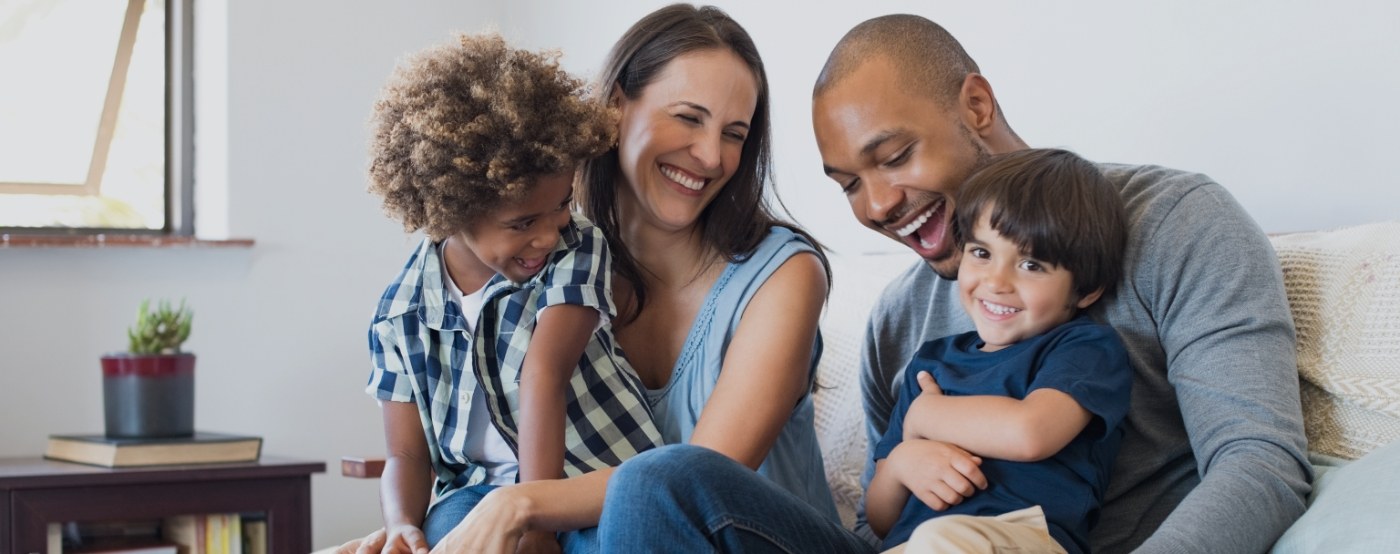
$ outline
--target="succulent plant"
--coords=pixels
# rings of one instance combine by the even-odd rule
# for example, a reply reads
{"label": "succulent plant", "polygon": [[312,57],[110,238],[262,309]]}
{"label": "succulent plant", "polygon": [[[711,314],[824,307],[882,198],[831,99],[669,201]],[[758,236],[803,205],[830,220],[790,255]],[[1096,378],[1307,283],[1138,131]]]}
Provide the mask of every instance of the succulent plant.
{"label": "succulent plant", "polygon": [[129,353],[146,355],[159,354],[178,354],[182,344],[188,337],[191,330],[192,312],[182,299],[178,309],[173,308],[170,302],[165,300],[160,301],[155,310],[150,310],[150,300],[145,300],[141,304],[135,326],[128,328],[129,346]]}

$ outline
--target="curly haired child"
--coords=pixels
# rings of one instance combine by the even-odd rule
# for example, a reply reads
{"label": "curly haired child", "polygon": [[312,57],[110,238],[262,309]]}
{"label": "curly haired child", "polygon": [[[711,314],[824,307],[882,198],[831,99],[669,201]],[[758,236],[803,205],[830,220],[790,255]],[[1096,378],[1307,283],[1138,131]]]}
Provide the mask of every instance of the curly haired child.
{"label": "curly haired child", "polygon": [[[399,66],[374,108],[369,190],[383,198],[385,210],[410,232],[421,230],[427,235],[380,299],[368,336],[373,366],[366,391],[382,403],[388,456],[380,488],[390,551],[424,552],[446,536],[488,491],[520,481],[561,478],[611,466],[661,443],[640,382],[617,346],[608,321],[617,313],[610,293],[611,261],[603,234],[582,216],[570,212],[576,165],[605,151],[615,138],[616,122],[607,108],[584,98],[583,84],[559,68],[556,54],[514,50],[497,34],[482,34],[424,50]],[[523,539],[547,547],[556,537],[536,534]]]}

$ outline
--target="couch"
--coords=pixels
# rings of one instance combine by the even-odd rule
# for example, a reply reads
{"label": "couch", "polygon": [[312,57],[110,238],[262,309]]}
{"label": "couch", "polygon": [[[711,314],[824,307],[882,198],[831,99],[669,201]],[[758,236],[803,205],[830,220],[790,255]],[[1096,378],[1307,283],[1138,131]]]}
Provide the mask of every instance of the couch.
{"label": "couch", "polygon": [[[1298,337],[1299,377],[1310,456],[1318,475],[1307,513],[1275,546],[1274,552],[1400,552],[1400,425],[1400,221],[1325,231],[1272,236],[1271,240],[1279,258]],[[833,286],[821,327],[826,346],[818,370],[818,389],[815,394],[816,420],[827,476],[843,522],[851,526],[861,495],[860,477],[868,454],[858,378],[859,356],[869,310],[886,283],[916,260],[910,253],[832,256]]]}

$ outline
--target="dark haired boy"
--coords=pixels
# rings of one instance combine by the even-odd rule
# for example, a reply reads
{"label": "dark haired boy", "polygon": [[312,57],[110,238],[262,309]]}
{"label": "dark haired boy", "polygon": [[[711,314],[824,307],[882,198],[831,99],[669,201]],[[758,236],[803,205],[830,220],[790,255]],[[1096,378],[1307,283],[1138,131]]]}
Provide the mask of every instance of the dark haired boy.
{"label": "dark haired boy", "polygon": [[[1132,376],[1125,348],[1113,330],[1081,313],[1104,295],[1111,295],[1120,278],[1127,220],[1119,193],[1092,164],[1064,150],[1024,150],[993,157],[960,187],[956,215],[962,252],[958,281],[961,302],[977,331],[924,342],[906,369],[904,386],[888,428],[873,455],[877,467],[866,496],[867,520],[886,545],[908,552],[998,552],[1015,547],[1030,552],[1087,552],[1089,528],[1095,523],[1122,433],[1119,426],[1127,413]],[[886,460],[896,448],[919,448],[924,468],[907,472]]]}

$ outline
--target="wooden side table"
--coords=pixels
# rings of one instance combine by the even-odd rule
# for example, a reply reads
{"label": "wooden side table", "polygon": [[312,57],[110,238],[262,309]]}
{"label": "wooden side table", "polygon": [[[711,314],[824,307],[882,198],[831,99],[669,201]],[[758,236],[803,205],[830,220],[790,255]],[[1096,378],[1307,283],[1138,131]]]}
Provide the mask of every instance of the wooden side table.
{"label": "wooden side table", "polygon": [[269,552],[311,552],[310,474],[326,471],[325,462],[264,456],[258,462],[246,463],[188,465],[114,469],[35,458],[0,458],[0,551],[24,554],[46,552],[48,523],[72,521],[103,521],[169,517],[174,515],[247,512],[263,512],[267,514]]}

